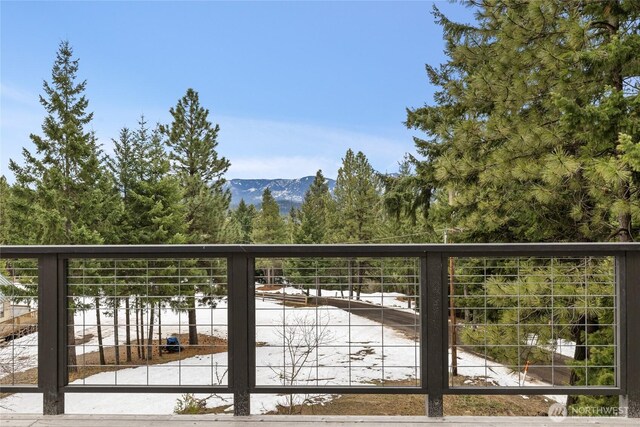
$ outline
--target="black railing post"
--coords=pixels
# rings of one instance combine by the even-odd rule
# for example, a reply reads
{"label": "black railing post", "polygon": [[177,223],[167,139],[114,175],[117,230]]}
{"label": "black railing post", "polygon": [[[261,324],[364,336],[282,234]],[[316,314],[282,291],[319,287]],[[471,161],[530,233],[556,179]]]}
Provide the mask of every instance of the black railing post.
{"label": "black railing post", "polygon": [[229,306],[229,337],[229,358],[230,384],[234,394],[234,415],[239,416],[250,415],[250,373],[252,369],[250,365],[250,356],[249,339],[254,326],[250,324],[250,309],[253,305],[250,301],[250,294],[249,271],[250,264],[248,255],[243,254],[234,254],[228,260]]}
{"label": "black railing post", "polygon": [[443,291],[443,255],[439,252],[428,252],[421,262],[421,284],[426,290],[426,304],[421,307],[421,316],[426,316],[426,327],[422,334],[421,346],[423,354],[422,363],[426,365],[423,369],[427,376],[427,416],[432,417],[443,417],[443,391],[445,379],[447,375],[447,366],[445,356],[447,349],[446,343],[447,335],[447,325],[445,321],[445,295]]}
{"label": "black railing post", "polygon": [[627,370],[621,374],[626,376],[626,395],[621,400],[621,404],[626,406],[627,417],[632,418],[640,418],[640,363],[638,363],[640,352],[640,311],[636,306],[640,300],[640,251],[627,251],[623,265],[624,271],[621,277],[623,289],[624,301],[620,302],[627,307],[623,312],[624,315],[623,320],[626,332],[625,342],[626,351],[623,357],[626,357],[626,363],[623,365]]}
{"label": "black railing post", "polygon": [[44,255],[39,258],[38,271],[38,344],[39,348],[38,357],[38,378],[39,386],[43,392],[43,414],[48,415],[64,414],[65,407],[64,394],[60,389],[64,384],[64,338],[66,323],[64,316],[64,280],[57,255]]}

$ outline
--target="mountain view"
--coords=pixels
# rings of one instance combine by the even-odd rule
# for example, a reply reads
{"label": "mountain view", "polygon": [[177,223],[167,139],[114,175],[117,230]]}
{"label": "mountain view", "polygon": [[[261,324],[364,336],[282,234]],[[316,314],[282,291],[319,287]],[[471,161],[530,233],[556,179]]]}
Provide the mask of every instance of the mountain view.
{"label": "mountain view", "polygon": [[[302,204],[305,194],[314,180],[314,176],[308,176],[296,179],[234,179],[228,180],[225,184],[225,188],[230,190],[232,198],[230,207],[234,208],[244,199],[245,203],[260,206],[263,192],[265,188],[269,188],[274,198],[280,206],[280,210],[283,214],[287,212],[293,207],[298,207]],[[327,178],[329,189],[332,193],[335,186],[335,180]]]}

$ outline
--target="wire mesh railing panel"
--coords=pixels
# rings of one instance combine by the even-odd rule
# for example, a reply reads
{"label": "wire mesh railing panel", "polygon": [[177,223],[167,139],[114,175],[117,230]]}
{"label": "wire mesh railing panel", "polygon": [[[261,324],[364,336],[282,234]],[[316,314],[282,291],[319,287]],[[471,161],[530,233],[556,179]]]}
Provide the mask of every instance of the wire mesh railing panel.
{"label": "wire mesh railing panel", "polygon": [[1,259],[0,264],[0,388],[4,385],[34,385],[38,383],[38,268],[37,259]]}
{"label": "wire mesh railing panel", "polygon": [[71,385],[164,386],[199,385],[227,385],[227,334],[227,266],[225,258],[172,259],[136,259],[72,259],[68,261],[67,277],[68,335],[68,372]]}
{"label": "wire mesh railing panel", "polygon": [[419,317],[420,281],[420,264],[418,258],[381,258],[360,257],[352,258],[256,258],[255,290],[256,296],[256,386],[349,386],[353,387],[404,386],[420,386],[420,321]]}
{"label": "wire mesh railing panel", "polygon": [[449,382],[452,387],[465,384],[454,380],[455,376],[469,377],[466,385],[483,386],[547,387],[578,386],[617,386],[618,368],[616,362],[619,350],[616,337],[618,332],[615,274],[615,257],[511,257],[507,258],[449,258],[448,271],[449,301]]}

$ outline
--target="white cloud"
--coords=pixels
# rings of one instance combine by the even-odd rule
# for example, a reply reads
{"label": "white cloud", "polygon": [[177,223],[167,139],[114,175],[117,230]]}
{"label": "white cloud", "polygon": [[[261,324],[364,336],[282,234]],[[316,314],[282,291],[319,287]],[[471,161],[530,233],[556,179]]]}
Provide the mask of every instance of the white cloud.
{"label": "white cloud", "polygon": [[228,178],[249,178],[262,179],[285,178],[297,178],[315,175],[318,169],[322,169],[324,176],[335,177],[340,164],[333,159],[318,157],[306,157],[293,155],[289,156],[283,155],[274,155],[266,157],[242,157],[234,159],[227,174]]}
{"label": "white cloud", "polygon": [[25,106],[34,107],[39,107],[39,98],[37,94],[21,89],[12,85],[8,85],[4,83],[0,83],[0,98],[2,98],[3,104],[8,101],[15,103],[21,104]]}
{"label": "white cloud", "polygon": [[398,162],[402,159],[405,153],[414,149],[410,133],[399,126],[393,137],[309,124],[220,116],[214,119],[222,126],[219,137],[219,151],[231,161],[232,165],[228,174],[229,178],[260,178],[297,177],[316,174],[317,169],[322,169],[326,176],[335,178],[342,159],[349,148],[355,151],[362,151],[367,157],[374,168],[380,171],[396,171]]}

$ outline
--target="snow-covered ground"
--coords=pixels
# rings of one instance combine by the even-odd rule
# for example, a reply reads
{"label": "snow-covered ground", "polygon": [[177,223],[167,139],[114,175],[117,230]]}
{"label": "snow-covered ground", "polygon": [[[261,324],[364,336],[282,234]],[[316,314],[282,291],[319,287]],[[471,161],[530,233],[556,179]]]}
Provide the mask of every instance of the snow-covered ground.
{"label": "snow-covered ground", "polygon": [[548,346],[543,347],[550,351],[553,351],[559,354],[563,355],[567,357],[574,358],[576,346],[575,342],[562,339],[555,339],[555,346],[552,341]]}
{"label": "snow-covered ground", "polygon": [[[331,307],[321,307],[317,310],[284,308],[275,302],[257,300],[256,305],[256,340],[264,344],[256,348],[256,381],[257,385],[304,384],[335,385],[370,385],[372,381],[416,378],[419,371],[416,367],[420,356],[417,344],[398,333],[365,318]],[[170,363],[123,369],[113,372],[104,372],[72,383],[72,385],[88,384],[101,385],[117,383],[121,385],[141,384],[162,385],[206,385],[214,383],[220,377],[226,378],[227,352],[211,355],[202,355]],[[138,394],[134,395],[69,393],[66,398],[66,413],[172,413],[180,394]],[[289,351],[291,346],[284,345],[284,340],[303,338],[305,333],[312,340],[319,336],[318,347],[307,357],[305,365],[315,368],[303,368],[291,378],[291,369],[302,362],[292,362]],[[0,400],[0,405],[4,411],[29,412],[40,412],[42,405],[41,396],[36,394],[16,394]],[[277,403],[284,403],[285,397],[269,395],[255,395],[253,407],[256,411],[265,412],[275,409]],[[165,312],[163,316],[163,332],[172,330],[164,322],[179,323],[179,315]],[[232,403],[219,398],[209,400],[209,406],[218,406]],[[224,315],[215,313],[214,318],[226,318],[226,304],[220,304],[213,312],[225,311]],[[223,326],[215,326],[213,332],[221,336],[226,332]],[[83,320],[88,323],[93,322],[87,311]],[[105,344],[113,342],[113,335],[105,337]],[[83,347],[93,349],[93,339]],[[84,327],[82,333],[93,333],[90,328]],[[287,325],[301,325],[298,330],[291,326],[283,327],[283,323]],[[200,328],[200,333],[210,333],[206,328]],[[308,326],[319,322],[321,327]],[[78,321],[75,328],[82,329]]]}
{"label": "snow-covered ground", "polygon": [[[394,292],[361,293],[360,297],[360,301],[376,305],[393,308],[398,310],[416,314],[415,306],[415,302],[418,296],[408,296],[402,293]],[[559,338],[554,341],[550,341],[547,345],[541,345],[542,348],[565,356],[573,358],[575,351],[575,343],[564,339]],[[304,290],[290,285],[282,288],[267,290],[263,289],[264,285],[256,282],[256,289],[258,292],[279,294],[284,293],[288,295],[300,295],[304,294]],[[338,299],[344,299],[348,298],[347,292],[342,293],[336,290],[325,290],[320,293],[324,297]],[[533,333],[529,339],[532,345],[537,345],[537,341]],[[309,288],[309,295],[316,296],[318,292],[313,288]],[[411,309],[407,299],[411,300]]]}
{"label": "snow-covered ground", "polygon": [[[38,342],[38,334],[37,332],[0,345],[0,379],[12,372],[18,373],[37,366]],[[98,339],[96,313],[94,309],[79,311],[74,316],[76,342],[83,344],[76,345],[76,355],[98,351]],[[207,307],[203,307],[196,310],[199,333],[225,338],[227,334],[227,303],[224,299],[219,301],[215,310],[211,310]],[[173,334],[183,334],[188,333],[188,320],[186,312],[176,312],[166,308],[161,314],[162,324],[162,340]],[[101,317],[103,346],[113,346],[115,342],[115,331],[113,317],[102,314]],[[119,342],[121,346],[125,341],[126,336],[125,323],[125,312],[121,308],[118,315],[119,326],[118,331]],[[154,339],[158,339],[157,325],[154,329]],[[145,325],[149,324],[149,312],[144,319]],[[109,312],[105,310],[101,313]]]}
{"label": "snow-covered ground", "polygon": [[[550,384],[532,378],[524,375],[524,372],[516,372],[496,362],[459,350],[457,352],[457,359],[458,363],[457,368],[458,375],[476,378],[486,378],[487,382],[494,385],[501,386],[518,387],[527,386],[531,387],[536,386],[550,386]],[[566,403],[566,396],[550,395],[546,395],[557,402]],[[449,366],[451,366],[452,355],[449,349]]]}
{"label": "snow-covered ground", "polygon": [[[284,307],[273,301],[257,299],[256,304],[256,341],[261,344],[256,349],[256,385],[306,384],[313,385],[369,385],[378,381],[416,379],[419,375],[419,345],[394,330],[364,318],[333,307],[299,308]],[[72,385],[88,384],[151,385],[206,385],[226,382],[227,352],[211,355],[201,355],[170,363],[123,369],[113,372],[105,372],[76,381]],[[117,394],[67,393],[66,398],[66,413],[83,413],[162,414],[172,413],[180,395],[163,393]],[[521,376],[498,364],[458,350],[458,373],[467,376],[487,377],[498,385],[507,386],[523,385]],[[198,309],[199,333],[226,337],[226,301],[221,301],[215,309]],[[0,413],[8,411],[15,412],[38,413],[42,411],[42,399],[40,394],[15,394],[0,400]],[[97,350],[97,332],[95,326],[95,310],[76,315],[76,336],[94,336],[77,349],[79,353]],[[162,312],[163,337],[172,333],[187,333],[186,313]],[[263,413],[275,409],[277,404],[286,404],[286,396],[264,395],[252,395],[252,412]],[[302,366],[300,360],[292,363],[292,358],[305,357],[299,352],[289,352],[305,339],[318,344],[307,357],[303,368],[291,377],[292,367]],[[104,317],[104,345],[114,343],[113,317]],[[207,405],[211,407],[233,404],[228,396],[210,398]],[[26,355],[31,359],[38,359],[33,346]],[[124,342],[124,328],[119,331],[120,343]],[[527,381],[526,385],[546,385],[539,382]],[[37,339],[37,333],[24,338]],[[125,324],[123,312],[120,324]],[[13,342],[20,345],[20,339]]]}

